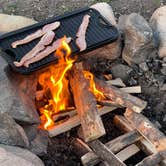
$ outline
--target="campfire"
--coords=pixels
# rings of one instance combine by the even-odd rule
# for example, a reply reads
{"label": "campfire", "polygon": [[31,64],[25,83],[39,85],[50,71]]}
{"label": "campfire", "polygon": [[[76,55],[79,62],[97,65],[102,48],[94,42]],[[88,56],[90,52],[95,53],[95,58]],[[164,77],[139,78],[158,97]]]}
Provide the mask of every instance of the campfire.
{"label": "campfire", "polygon": [[[148,69],[148,60],[153,58],[151,56],[157,52],[153,42],[153,31],[145,19],[141,16],[135,13],[127,16],[122,16],[119,20],[119,25],[117,25],[111,9],[108,4],[104,4],[110,12],[102,14],[113,26],[120,33],[116,40],[100,45],[98,33],[103,31],[109,33],[105,36],[112,34],[103,29],[107,27],[100,22],[101,27],[95,28],[96,34],[93,36],[93,28],[89,30],[88,26],[95,25],[93,21],[95,13],[92,9],[99,11],[98,15],[102,15],[101,9],[103,4],[98,5],[94,5],[89,9],[83,10],[82,22],[74,29],[75,36],[64,33],[57,28],[64,29],[65,21],[54,20],[48,24],[44,23],[44,25],[27,36],[19,37],[10,41],[9,48],[4,51],[16,58],[12,62],[12,68],[18,72],[26,73],[33,71],[30,75],[22,75],[14,72],[8,68],[2,74],[3,87],[4,93],[1,109],[5,112],[9,111],[9,115],[4,113],[1,117],[0,127],[2,135],[1,143],[9,145],[23,147],[28,149],[42,158],[47,152],[47,146],[43,143],[54,142],[50,145],[54,151],[61,146],[54,147],[54,145],[60,143],[59,139],[67,139],[68,145],[78,157],[84,166],[89,166],[99,164],[114,166],[126,166],[127,160],[140,153],[143,157],[136,162],[136,166],[147,166],[166,165],[166,139],[164,134],[147,118],[142,113],[143,110],[150,111],[147,96],[143,95],[144,91],[141,87],[141,81],[148,81],[145,80]],[[116,77],[114,73],[113,67],[120,63],[116,69],[117,76],[124,68],[127,78],[122,78]],[[26,47],[31,51],[24,53],[23,57],[18,49]],[[107,125],[111,126],[120,133],[113,135],[111,130],[108,130]],[[139,82],[134,83],[136,75],[141,78]],[[111,72],[103,72],[101,68],[104,66],[104,71],[106,71],[107,66]],[[98,60],[104,65],[100,68]],[[44,151],[42,148],[46,149],[44,155],[39,152]],[[46,65],[42,69],[38,70],[42,65]],[[153,23],[156,16],[151,18]],[[78,20],[70,26],[77,24]],[[123,37],[124,46],[122,43],[122,33]],[[90,39],[95,39],[95,35],[97,36],[96,41]],[[164,57],[163,47],[161,52]],[[95,48],[92,42],[96,42]],[[58,36],[59,31],[63,34]],[[87,34],[92,34],[88,38]],[[3,48],[8,44],[8,40]],[[73,14],[72,17],[78,17]],[[93,47],[89,47],[90,43]],[[153,59],[157,58],[154,55]],[[19,56],[16,55],[17,51]]]}
{"label": "campfire", "polygon": [[[65,37],[61,40],[61,44],[60,46],[55,53],[58,58],[58,64],[51,66],[47,71],[40,75],[39,80],[39,85],[41,88],[41,90],[37,92],[36,96],[37,100],[41,100],[47,104],[43,107],[39,109],[41,114],[41,120],[42,126],[44,129],[48,129],[54,126],[54,115],[61,111],[70,110],[71,108],[75,109],[75,106],[73,102],[71,91],[69,85],[68,75],[69,71],[72,67],[75,60],[69,56],[71,56],[71,50],[69,45],[65,41]],[[94,78],[93,74],[91,72],[83,70],[84,77],[88,80],[89,80],[89,91],[91,91],[98,101],[105,99],[104,95],[101,91],[97,90],[95,85]],[[51,98],[47,97],[50,96]],[[43,98],[45,97],[46,99]]]}

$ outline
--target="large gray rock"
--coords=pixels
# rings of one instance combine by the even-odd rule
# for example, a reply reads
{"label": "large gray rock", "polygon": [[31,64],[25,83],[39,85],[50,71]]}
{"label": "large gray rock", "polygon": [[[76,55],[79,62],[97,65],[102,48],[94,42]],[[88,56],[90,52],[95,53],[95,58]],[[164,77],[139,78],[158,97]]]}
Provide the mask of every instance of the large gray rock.
{"label": "large gray rock", "polygon": [[35,154],[39,156],[42,156],[46,154],[47,153],[48,141],[49,141],[48,132],[44,130],[42,130],[36,125],[24,125],[23,127],[26,133],[30,143],[30,145],[28,149]]}
{"label": "large gray rock", "polygon": [[[5,56],[0,50],[0,95],[0,113],[8,112],[6,113],[8,113],[15,119],[22,122],[33,123],[38,123],[40,122],[34,103],[35,93],[37,81],[36,81],[38,77],[35,74],[30,76],[23,76],[13,72],[7,69],[7,71],[4,71],[7,65],[7,63],[3,60],[1,56]],[[37,22],[32,19],[26,18],[27,17],[17,16],[13,16],[4,14],[0,14],[0,34],[4,33],[18,29],[35,23]]]}
{"label": "large gray rock", "polygon": [[[106,45],[100,48],[98,48],[94,50],[82,55],[83,58],[91,58],[93,57],[98,58],[104,58],[106,59],[113,60],[117,58],[121,55],[121,51],[122,47],[121,39],[119,36],[118,40],[112,43]],[[112,25],[117,26],[115,18],[113,12],[112,7],[106,3],[98,3],[91,6],[91,8],[93,8],[99,11],[101,15],[103,15]]]}
{"label": "large gray rock", "polygon": [[18,148],[20,147],[8,146],[0,144],[0,165],[3,166],[44,166],[43,162],[35,155],[27,150],[26,149]]}
{"label": "large gray rock", "polygon": [[8,145],[15,145],[24,147],[28,147],[29,146],[29,142],[27,137],[22,127],[17,124],[12,118],[12,117],[5,113],[1,114],[0,112],[0,143]]}
{"label": "large gray rock", "polygon": [[119,19],[119,23],[118,25],[120,30],[123,32],[124,36],[125,45],[123,50],[122,55],[123,58],[129,65],[134,64],[139,64],[145,61],[149,55],[150,56],[155,55],[156,51],[154,47],[153,38],[153,34],[152,30],[145,19],[141,16],[139,14],[133,13],[129,15],[121,16]]}
{"label": "large gray rock", "polygon": [[34,125],[29,124],[31,125],[22,125],[23,128],[28,138],[28,139],[30,142],[36,138],[38,131],[38,125],[34,124]]}
{"label": "large gray rock", "polygon": [[[38,77],[38,73],[34,73],[31,75],[22,75],[14,72],[10,70],[3,58],[0,56],[0,107],[0,113],[4,113],[6,112],[10,115],[16,120],[32,124],[33,123],[40,123],[40,120],[36,110],[35,103],[34,104],[35,99],[35,95]],[[1,51],[0,54],[5,56]]]}
{"label": "large gray rock", "polygon": [[154,37],[155,35],[156,42],[159,48],[159,56],[162,57],[166,57],[166,5],[164,6],[163,6],[157,9],[153,14],[150,20],[150,23],[152,28],[154,32]]}
{"label": "large gray rock", "polygon": [[113,66],[112,64],[111,71],[114,78],[120,78],[125,82],[127,82],[128,78],[129,80],[129,75],[132,70],[132,68],[126,65],[120,64],[114,64]]}
{"label": "large gray rock", "polygon": [[29,150],[35,154],[39,156],[43,156],[44,155],[47,153],[48,141],[49,140],[48,135],[48,133],[49,132],[38,129],[36,137],[30,142],[30,146]]}
{"label": "large gray rock", "polygon": [[29,25],[35,24],[36,22],[35,20],[25,17],[21,16],[17,16],[4,14],[0,14],[0,32],[1,34],[4,33],[19,29],[20,28],[22,28]]}

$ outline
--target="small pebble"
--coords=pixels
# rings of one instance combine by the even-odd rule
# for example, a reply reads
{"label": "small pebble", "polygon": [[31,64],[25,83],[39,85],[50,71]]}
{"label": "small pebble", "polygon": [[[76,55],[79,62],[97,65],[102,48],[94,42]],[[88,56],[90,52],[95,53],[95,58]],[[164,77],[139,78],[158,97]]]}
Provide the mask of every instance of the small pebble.
{"label": "small pebble", "polygon": [[165,58],[164,56],[163,61],[166,62],[166,57]]}
{"label": "small pebble", "polygon": [[163,122],[166,122],[166,114],[163,119]]}
{"label": "small pebble", "polygon": [[145,72],[149,70],[148,66],[147,66],[146,62],[142,62],[144,63],[139,64],[139,67]]}
{"label": "small pebble", "polygon": [[166,67],[162,67],[162,69],[160,70],[163,75],[166,75]]}
{"label": "small pebble", "polygon": [[160,129],[161,128],[162,128],[161,124],[157,121],[156,122],[155,120],[154,125]]}

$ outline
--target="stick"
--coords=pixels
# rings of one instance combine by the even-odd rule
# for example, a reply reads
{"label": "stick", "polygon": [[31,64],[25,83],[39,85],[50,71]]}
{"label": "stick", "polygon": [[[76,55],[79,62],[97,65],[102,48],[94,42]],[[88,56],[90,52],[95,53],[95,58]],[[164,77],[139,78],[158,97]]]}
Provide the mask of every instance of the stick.
{"label": "stick", "polygon": [[130,94],[133,93],[141,93],[141,86],[134,86],[132,87],[128,87],[120,88],[123,92],[130,93]]}
{"label": "stick", "polygon": [[104,94],[107,98],[111,100],[111,102],[115,104],[120,105],[123,107],[126,107],[132,109],[134,111],[140,113],[146,106],[147,104],[148,103],[136,97],[126,93],[119,89],[110,85],[107,85],[107,83],[103,81],[96,78],[95,77],[96,88],[104,93]]}
{"label": "stick", "polygon": [[125,161],[126,160],[140,151],[140,149],[134,144],[133,144],[129,146],[124,149],[118,153],[115,155],[122,160],[120,161]]}
{"label": "stick", "polygon": [[108,85],[120,86],[121,87],[126,87],[126,86],[123,82],[121,78],[117,78],[113,80],[106,81]]}
{"label": "stick", "polygon": [[69,77],[70,83],[71,88],[73,93],[74,99],[75,104],[77,112],[79,116],[80,120],[82,126],[83,134],[85,141],[86,142],[94,140],[100,137],[105,134],[105,130],[97,108],[97,105],[95,97],[89,89],[90,89],[90,81],[84,77],[83,68],[82,63],[75,63],[73,67]]}

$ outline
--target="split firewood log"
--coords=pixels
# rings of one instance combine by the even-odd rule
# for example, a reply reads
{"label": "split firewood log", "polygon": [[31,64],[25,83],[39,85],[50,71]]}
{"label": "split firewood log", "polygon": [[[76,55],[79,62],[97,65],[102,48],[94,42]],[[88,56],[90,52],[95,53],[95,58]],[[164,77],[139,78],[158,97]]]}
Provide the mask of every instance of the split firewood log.
{"label": "split firewood log", "polygon": [[76,63],[72,69],[72,70],[69,77],[70,83],[71,88],[73,93],[74,99],[75,104],[77,112],[79,116],[83,131],[84,137],[84,138],[86,142],[94,140],[105,134],[105,130],[101,119],[97,108],[97,105],[95,97],[89,89],[90,89],[90,82],[84,76],[82,63]]}
{"label": "split firewood log", "polygon": [[[109,85],[105,82],[102,80],[100,80],[96,78],[95,79],[96,88],[102,92],[107,98],[109,99],[105,101],[105,103],[109,103],[118,106],[131,108],[134,111],[138,113],[139,113],[146,107],[147,103],[147,102],[142,100],[123,91],[113,86]],[[102,102],[104,103],[104,99]]]}

